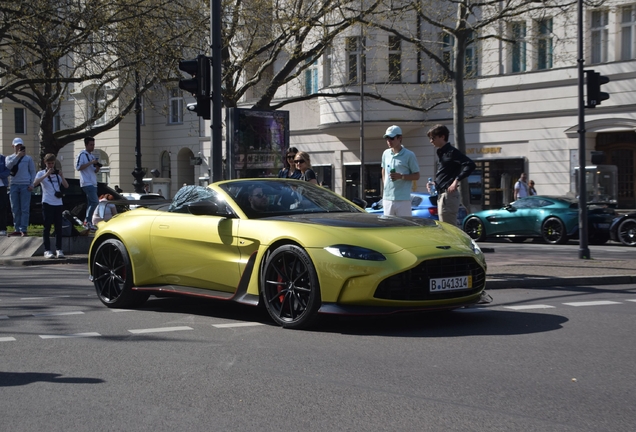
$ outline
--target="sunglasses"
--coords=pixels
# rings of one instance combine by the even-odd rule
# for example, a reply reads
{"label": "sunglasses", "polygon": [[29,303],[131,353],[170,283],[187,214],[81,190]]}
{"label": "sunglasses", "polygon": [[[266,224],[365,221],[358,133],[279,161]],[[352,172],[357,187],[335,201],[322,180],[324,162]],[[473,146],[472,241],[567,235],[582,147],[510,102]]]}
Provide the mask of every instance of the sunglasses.
{"label": "sunglasses", "polygon": [[288,154],[287,159],[292,159],[296,156],[292,155],[289,155]]}
{"label": "sunglasses", "polygon": [[393,140],[397,139],[398,137],[397,135],[393,137],[387,137],[387,139],[392,141]]}
{"label": "sunglasses", "polygon": [[252,197],[255,197],[260,199],[261,198],[265,197],[266,196],[262,193],[258,193],[260,194],[253,194]]}
{"label": "sunglasses", "polygon": [[294,160],[294,163],[299,164],[305,163],[305,160],[301,159],[299,160]]}

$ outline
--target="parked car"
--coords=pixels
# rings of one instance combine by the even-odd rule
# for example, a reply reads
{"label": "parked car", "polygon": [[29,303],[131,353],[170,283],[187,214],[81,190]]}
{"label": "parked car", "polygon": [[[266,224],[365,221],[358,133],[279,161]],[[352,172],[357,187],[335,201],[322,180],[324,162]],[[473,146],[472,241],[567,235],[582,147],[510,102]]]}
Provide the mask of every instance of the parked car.
{"label": "parked car", "polygon": [[384,314],[413,310],[452,309],[479,302],[485,286],[485,258],[478,245],[456,227],[420,218],[385,218],[370,214],[339,195],[319,186],[305,181],[277,179],[242,179],[217,182],[205,187],[187,185],[178,191],[168,209],[141,208],[118,215],[107,222],[100,223],[89,253],[89,271],[99,300],[109,308],[127,308],[141,305],[153,294],[159,296],[180,294],[264,306],[275,323],[286,328],[301,328],[309,326],[319,314]]}
{"label": "parked car", "polygon": [[[72,215],[83,221],[85,217],[86,209],[86,196],[81,188],[79,184],[79,179],[72,179],[66,178],[69,188],[62,188],[64,210],[69,210]],[[42,195],[41,188],[39,186],[32,191],[31,197],[29,223],[36,225],[43,225],[42,204]],[[104,183],[98,183],[98,196],[107,193],[111,194],[117,200],[123,200],[122,196]],[[11,209],[9,207],[8,214],[7,224],[12,226],[13,222]],[[118,211],[125,211],[127,206],[118,206]]]}
{"label": "parked car", "polygon": [[[571,238],[578,238],[578,226],[579,208],[577,199],[569,197],[541,196],[530,196],[518,200],[500,209],[494,210],[485,210],[468,215],[463,223],[463,229],[473,239],[477,241],[483,241],[490,237],[506,237],[515,242],[521,242],[533,237],[542,238],[546,243],[557,244],[565,243]],[[602,244],[608,241],[610,237],[609,230],[610,225],[615,216],[615,210],[609,207],[590,205],[588,209],[588,239],[591,244]]]}
{"label": "parked car", "polygon": [[613,241],[618,241],[628,246],[636,246],[636,213],[630,213],[618,217],[613,220],[610,227],[610,236]]}
{"label": "parked car", "polygon": [[[426,193],[415,192],[411,194],[412,217],[414,217],[439,220],[437,204],[437,197]],[[365,210],[370,213],[381,214],[383,213],[382,199]],[[457,220],[457,226],[462,226],[462,223],[468,212],[466,208],[461,203]]]}

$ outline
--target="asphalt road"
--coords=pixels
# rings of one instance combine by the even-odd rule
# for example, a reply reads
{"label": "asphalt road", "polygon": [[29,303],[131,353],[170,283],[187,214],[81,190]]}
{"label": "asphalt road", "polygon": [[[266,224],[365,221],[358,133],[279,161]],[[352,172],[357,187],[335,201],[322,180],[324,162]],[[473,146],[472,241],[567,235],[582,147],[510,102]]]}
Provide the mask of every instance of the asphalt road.
{"label": "asphalt road", "polygon": [[81,265],[2,268],[0,274],[0,410],[3,430],[17,431],[297,431],[631,431],[636,421],[633,392],[636,345],[636,288],[632,286],[596,286],[496,290],[494,303],[482,307],[441,314],[413,314],[379,318],[329,318],[313,331],[284,330],[274,326],[265,313],[253,308],[225,303],[187,299],[151,299],[141,310],[116,312],[103,306],[97,299]]}

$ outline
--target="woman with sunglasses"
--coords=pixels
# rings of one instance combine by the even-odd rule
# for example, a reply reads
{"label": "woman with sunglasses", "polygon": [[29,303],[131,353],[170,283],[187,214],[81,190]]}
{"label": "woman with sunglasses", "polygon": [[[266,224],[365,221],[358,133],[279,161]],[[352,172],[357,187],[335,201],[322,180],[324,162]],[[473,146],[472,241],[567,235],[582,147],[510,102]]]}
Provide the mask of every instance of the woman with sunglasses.
{"label": "woman with sunglasses", "polygon": [[317,184],[317,180],[315,172],[311,168],[310,156],[307,152],[300,151],[295,155],[294,162],[296,168],[301,174],[299,179],[310,182],[310,183]]}
{"label": "woman with sunglasses", "polygon": [[286,158],[284,162],[284,167],[279,171],[278,176],[279,178],[300,179],[301,173],[295,166],[294,161],[295,156],[298,152],[298,149],[294,147],[290,147],[286,153]]}

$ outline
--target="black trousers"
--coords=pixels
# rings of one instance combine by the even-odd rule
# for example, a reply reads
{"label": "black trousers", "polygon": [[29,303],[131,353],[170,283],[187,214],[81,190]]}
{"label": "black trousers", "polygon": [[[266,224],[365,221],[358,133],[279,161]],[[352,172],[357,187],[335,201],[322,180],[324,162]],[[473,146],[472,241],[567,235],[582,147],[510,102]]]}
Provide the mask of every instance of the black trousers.
{"label": "black trousers", "polygon": [[56,246],[56,250],[62,250],[62,238],[63,206],[54,206],[43,202],[43,218],[44,224],[43,239],[43,243],[45,251],[51,251],[50,246],[50,229],[53,224],[55,228]]}

